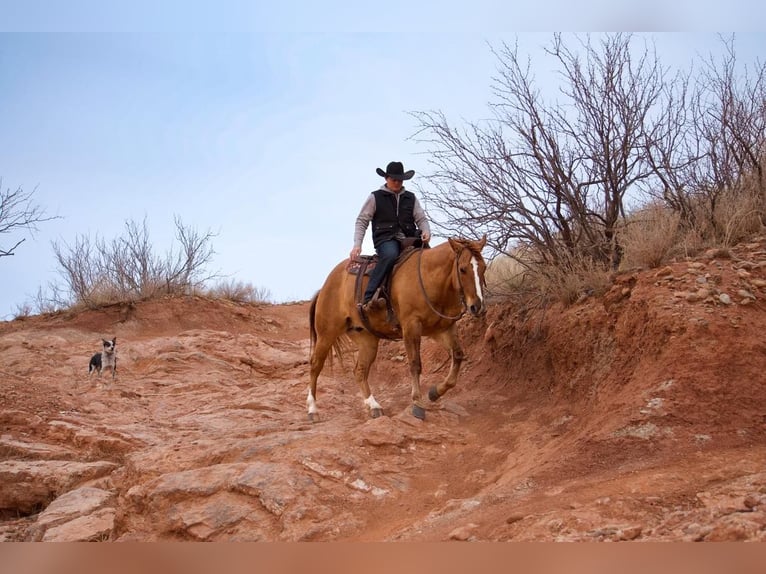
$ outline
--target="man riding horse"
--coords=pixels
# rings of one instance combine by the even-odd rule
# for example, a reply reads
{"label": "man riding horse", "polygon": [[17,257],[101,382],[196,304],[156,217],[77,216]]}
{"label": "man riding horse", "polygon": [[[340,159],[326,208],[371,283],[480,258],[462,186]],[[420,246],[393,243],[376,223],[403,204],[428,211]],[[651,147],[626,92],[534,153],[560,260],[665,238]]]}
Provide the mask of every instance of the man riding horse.
{"label": "man riding horse", "polygon": [[[414,171],[405,171],[401,162],[391,162],[384,171],[378,167],[377,173],[386,179],[386,184],[370,194],[357,219],[353,247],[349,258],[336,265],[312,300],[309,310],[310,344],[310,377],[306,403],[309,420],[318,422],[317,381],[327,358],[334,355],[342,358],[347,341],[354,343],[357,351],[353,372],[360,389],[363,402],[372,417],[382,416],[384,410],[372,394],[368,380],[371,366],[377,356],[379,339],[403,340],[408,360],[411,383],[412,416],[424,420],[426,413],[420,382],[422,369],[420,351],[422,337],[428,337],[440,344],[450,354],[450,368],[443,380],[431,386],[427,393],[428,400],[435,402],[456,385],[464,355],[457,334],[457,321],[467,312],[474,316],[484,313],[485,262],[481,253],[486,244],[486,235],[478,241],[454,236],[429,250],[417,245],[410,257],[398,263],[398,268],[386,286],[386,300],[383,304],[377,292],[401,251],[400,242],[412,237],[426,243],[431,239],[430,226],[415,195],[403,188],[403,182],[414,176]],[[364,297],[368,307],[387,307],[396,321],[381,313],[370,313],[357,301],[364,283],[364,265],[352,265],[359,256],[364,235],[371,221],[373,225],[373,240],[380,260],[373,270]]]}
{"label": "man riding horse", "polygon": [[426,244],[430,239],[430,226],[424,211],[415,195],[404,188],[403,181],[411,179],[415,172],[411,170],[405,171],[402,162],[391,161],[384,172],[381,168],[376,168],[376,173],[385,179],[385,184],[371,193],[365,202],[356,220],[354,238],[354,246],[349,254],[352,261],[360,255],[363,241],[368,225],[372,222],[373,243],[378,256],[378,263],[372,271],[363,299],[366,311],[369,307],[382,308],[386,303],[379,297],[373,298],[384,279],[391,270],[401,251],[401,241],[408,237],[419,237]]}

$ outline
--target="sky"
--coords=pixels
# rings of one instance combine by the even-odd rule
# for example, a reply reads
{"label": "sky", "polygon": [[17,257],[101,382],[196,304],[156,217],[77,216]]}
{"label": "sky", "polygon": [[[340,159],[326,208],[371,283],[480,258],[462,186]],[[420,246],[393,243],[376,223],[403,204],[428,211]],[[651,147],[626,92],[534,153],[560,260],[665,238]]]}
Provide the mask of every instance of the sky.
{"label": "sky", "polygon": [[[356,217],[367,195],[384,181],[374,171],[395,159],[420,174],[427,173],[428,146],[415,140],[416,121],[409,112],[439,110],[455,125],[488,117],[492,77],[498,65],[490,47],[518,40],[521,51],[536,59],[552,33],[512,32],[514,20],[524,22],[502,2],[476,3],[487,9],[464,12],[447,0],[432,14],[419,4],[391,4],[366,12],[358,4],[332,18],[332,3],[284,3],[269,8],[253,3],[218,3],[241,10],[187,10],[181,2],[161,3],[150,20],[140,20],[121,2],[111,3],[114,12],[87,11],[85,2],[57,3],[43,11],[41,2],[26,2],[23,9],[0,0],[0,175],[3,189],[34,191],[33,201],[57,219],[39,224],[37,231],[0,235],[0,248],[25,238],[13,257],[0,257],[0,320],[7,320],[43,286],[61,279],[50,242],[73,244],[78,236],[109,239],[122,235],[126,221],[147,221],[155,252],[163,254],[173,246],[174,215],[196,230],[213,232],[214,256],[207,270],[267,290],[275,303],[310,299],[333,267],[349,254]],[[663,62],[681,64],[718,46],[713,32],[654,34]],[[629,8],[612,20],[601,14],[592,24],[621,29],[634,22],[658,29],[675,25],[675,11],[648,17],[638,8]],[[749,60],[766,53],[766,34],[737,34],[738,59]],[[542,78],[551,75],[550,62],[542,59],[534,70]],[[373,253],[369,230],[363,252]],[[181,14],[177,27],[168,26],[169,19]]]}

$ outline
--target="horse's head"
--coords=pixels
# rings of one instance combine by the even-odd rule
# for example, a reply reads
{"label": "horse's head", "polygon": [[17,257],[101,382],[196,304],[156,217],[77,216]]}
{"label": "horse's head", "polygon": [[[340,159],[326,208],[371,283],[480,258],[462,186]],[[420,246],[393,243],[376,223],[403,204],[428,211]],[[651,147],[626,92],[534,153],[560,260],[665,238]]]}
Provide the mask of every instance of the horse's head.
{"label": "horse's head", "polygon": [[475,241],[457,238],[449,238],[449,243],[455,254],[457,271],[455,280],[460,284],[455,286],[462,292],[465,305],[472,315],[477,316],[485,312],[484,299],[485,275],[486,265],[481,252],[486,243],[486,235]]}

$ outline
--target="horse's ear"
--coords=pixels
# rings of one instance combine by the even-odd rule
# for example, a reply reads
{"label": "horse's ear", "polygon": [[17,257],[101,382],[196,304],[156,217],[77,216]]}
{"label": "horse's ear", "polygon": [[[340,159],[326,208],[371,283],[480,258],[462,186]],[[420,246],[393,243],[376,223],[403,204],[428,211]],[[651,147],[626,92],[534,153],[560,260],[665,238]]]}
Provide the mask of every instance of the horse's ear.
{"label": "horse's ear", "polygon": [[485,233],[480,241],[479,249],[483,249],[485,246],[487,241],[487,237]]}
{"label": "horse's ear", "polygon": [[459,253],[462,247],[462,244],[454,238],[450,237],[448,240],[451,247],[456,253]]}

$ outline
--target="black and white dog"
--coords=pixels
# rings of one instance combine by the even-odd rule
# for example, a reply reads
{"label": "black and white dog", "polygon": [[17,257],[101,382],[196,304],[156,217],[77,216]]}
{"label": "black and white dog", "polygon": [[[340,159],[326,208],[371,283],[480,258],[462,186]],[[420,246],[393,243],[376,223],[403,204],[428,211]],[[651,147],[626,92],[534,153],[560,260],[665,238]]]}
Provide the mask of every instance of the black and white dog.
{"label": "black and white dog", "polygon": [[89,375],[96,371],[100,378],[103,369],[111,370],[113,379],[115,378],[117,366],[116,345],[116,336],[111,340],[102,339],[103,345],[103,352],[96,353],[90,360],[89,367]]}

